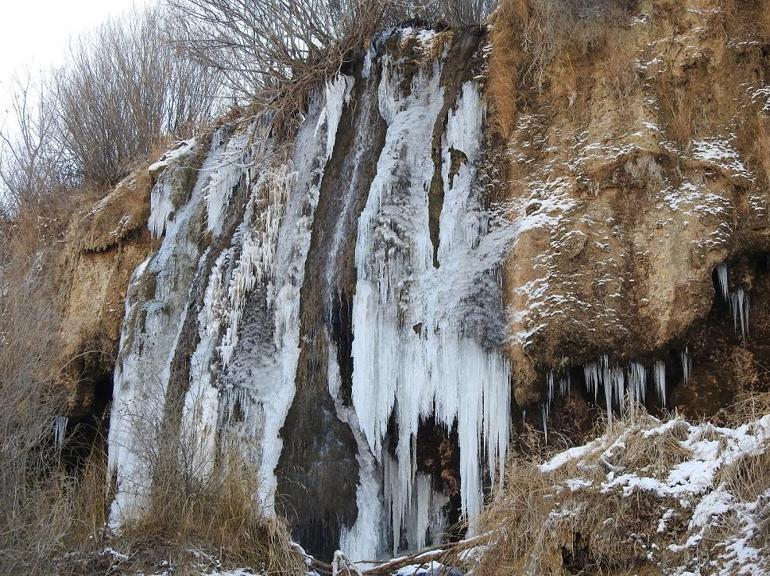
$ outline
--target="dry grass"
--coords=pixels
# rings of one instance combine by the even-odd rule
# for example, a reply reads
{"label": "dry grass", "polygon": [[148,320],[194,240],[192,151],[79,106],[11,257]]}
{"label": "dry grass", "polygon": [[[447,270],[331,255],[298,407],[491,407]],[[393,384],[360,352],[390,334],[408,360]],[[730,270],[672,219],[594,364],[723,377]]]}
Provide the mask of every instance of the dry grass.
{"label": "dry grass", "polygon": [[[584,455],[552,471],[541,471],[537,459],[515,460],[509,467],[504,493],[495,500],[483,516],[481,529],[495,535],[475,573],[481,576],[509,574],[598,574],[661,573],[683,561],[668,545],[687,540],[692,509],[653,490],[633,490],[626,494],[622,488],[606,489],[601,486],[611,478],[633,471],[641,477],[664,479],[675,466],[690,459],[692,454],[680,444],[689,437],[690,427],[678,419],[665,426],[642,411],[632,411],[608,428],[600,443],[589,445]],[[718,471],[713,485],[725,487],[740,502],[755,502],[770,490],[770,442],[764,452],[743,457]],[[714,517],[703,533],[703,541],[693,553],[709,560],[732,535],[742,533],[741,518],[729,512]],[[665,530],[658,529],[667,510],[674,512],[665,520]],[[649,550],[654,550],[657,566],[648,560]]]}
{"label": "dry grass", "polygon": [[290,545],[290,538],[284,521],[266,515],[257,497],[259,483],[253,466],[245,462],[238,451],[233,449],[212,472],[196,478],[191,477],[189,471],[177,465],[165,466],[155,472],[149,506],[141,518],[126,525],[122,530],[116,544],[133,556],[139,551],[146,553],[160,547],[167,547],[177,566],[191,560],[189,556],[192,549],[203,550],[216,557],[222,563],[233,566],[246,566],[271,573],[302,574],[303,560]]}
{"label": "dry grass", "polygon": [[518,81],[521,74],[525,55],[521,47],[521,32],[525,23],[528,19],[528,2],[508,0],[501,2],[495,14],[490,35],[492,50],[489,61],[487,89],[493,110],[493,118],[497,131],[506,139],[511,133],[515,123]]}
{"label": "dry grass", "polygon": [[698,104],[695,99],[694,90],[688,86],[675,86],[666,77],[658,82],[657,87],[658,102],[660,109],[660,113],[666,133],[671,140],[682,148],[686,148],[691,141],[698,133]]}
{"label": "dry grass", "polygon": [[[553,82],[564,82],[564,71],[574,72],[586,56],[603,47],[613,31],[625,26],[629,11],[635,3],[618,0],[501,0],[493,17],[491,37],[492,52],[489,64],[489,91],[496,127],[503,137],[509,136],[513,128],[520,92],[532,89],[539,91]],[[626,71],[621,69],[621,59],[617,60],[616,70],[611,72],[616,79],[613,88],[631,84]]]}
{"label": "dry grass", "polygon": [[755,392],[745,392],[737,395],[735,402],[729,407],[721,411],[714,419],[718,425],[738,426],[744,423],[756,420],[767,414],[770,414],[770,392],[757,393]]}
{"label": "dry grass", "polygon": [[735,127],[735,133],[737,138],[736,145],[751,169],[763,178],[766,183],[770,183],[770,121],[765,114],[760,112],[761,107],[765,104],[765,100],[760,100],[756,103],[745,103],[746,111]]}
{"label": "dry grass", "polygon": [[0,394],[2,398],[0,408],[0,573],[44,573],[52,554],[59,548],[68,523],[68,506],[61,501],[67,487],[60,481],[56,451],[53,445],[52,425],[55,417],[64,410],[64,393],[50,386],[58,347],[55,279],[47,272],[52,260],[51,241],[57,237],[58,221],[47,205],[25,205],[16,219],[3,221],[0,230]]}
{"label": "dry grass", "polygon": [[607,32],[607,38],[600,65],[603,71],[602,80],[611,94],[620,101],[624,101],[638,85],[639,81],[634,63],[637,52],[637,48],[634,42],[630,40],[627,32],[615,29]]}
{"label": "dry grass", "polygon": [[745,456],[724,469],[720,470],[719,476],[720,482],[725,484],[730,493],[743,501],[755,501],[761,495],[770,489],[770,442],[761,454]]}

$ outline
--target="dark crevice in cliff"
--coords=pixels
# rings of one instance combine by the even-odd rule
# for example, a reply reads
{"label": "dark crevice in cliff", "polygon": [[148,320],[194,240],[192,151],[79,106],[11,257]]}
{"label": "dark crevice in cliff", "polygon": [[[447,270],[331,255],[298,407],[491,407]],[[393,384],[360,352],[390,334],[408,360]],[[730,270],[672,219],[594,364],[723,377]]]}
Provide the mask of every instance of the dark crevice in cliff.
{"label": "dark crevice in cliff", "polygon": [[767,251],[750,251],[738,255],[725,263],[727,271],[727,290],[734,299],[740,289],[746,297],[746,334],[744,339],[740,325],[736,301],[728,301],[721,294],[722,288],[717,269],[714,273],[714,302],[708,314],[689,334],[688,342],[693,368],[689,384],[674,389],[673,403],[686,417],[697,418],[716,416],[743,395],[770,391],[770,291],[770,265]]}
{"label": "dark crevice in cliff", "polygon": [[[443,156],[444,136],[450,111],[455,107],[463,82],[472,78],[479,65],[478,49],[485,33],[480,27],[456,32],[452,39],[452,43],[441,74],[440,83],[443,89],[444,98],[443,105],[434,125],[431,149],[434,169],[428,195],[429,230],[433,249],[434,268],[439,266],[438,257],[440,238],[440,219],[444,201]],[[460,163],[466,163],[467,159],[461,151],[450,149],[452,166],[448,167],[450,188],[454,176],[459,168]]]}
{"label": "dark crevice in cliff", "polygon": [[[770,391],[770,314],[770,259],[766,251],[744,253],[731,259],[712,272],[714,295],[708,314],[696,323],[682,338],[669,343],[667,348],[656,353],[630,358],[609,358],[610,365],[626,369],[632,360],[647,368],[647,393],[645,406],[652,414],[663,417],[674,409],[691,419],[719,418],[719,414],[735,403],[742,394],[754,394]],[[537,404],[519,412],[534,429],[556,433],[578,442],[589,437],[597,420],[606,410],[605,389],[600,387],[595,393],[589,390],[583,366],[579,364],[553,374],[556,389],[553,403],[545,423],[543,413]],[[659,362],[664,368],[667,400],[664,404],[654,390],[652,366]],[[746,333],[744,338],[736,296],[740,290],[744,292]],[[569,393],[565,396],[558,391],[559,382],[566,377],[570,381]],[[541,380],[545,398],[548,394],[548,377],[544,374]],[[613,411],[617,417],[619,411],[616,406]]]}
{"label": "dark crevice in cliff", "polygon": [[318,558],[331,559],[338,546],[342,529],[351,527],[357,516],[356,493],[359,476],[356,441],[348,424],[341,419],[329,390],[329,360],[339,364],[339,397],[344,404],[350,404],[352,377],[351,347],[353,338],[351,313],[356,280],[354,257],[358,217],[366,202],[369,188],[376,172],[377,160],[384,144],[385,124],[377,109],[378,70],[372,70],[372,78],[362,79],[360,65],[355,72],[354,88],[338,127],[334,151],[325,169],[316,210],[300,300],[300,352],[296,380],[296,393],[281,432],[284,444],[277,470],[279,499],[278,503],[293,526],[293,536],[311,553]]}

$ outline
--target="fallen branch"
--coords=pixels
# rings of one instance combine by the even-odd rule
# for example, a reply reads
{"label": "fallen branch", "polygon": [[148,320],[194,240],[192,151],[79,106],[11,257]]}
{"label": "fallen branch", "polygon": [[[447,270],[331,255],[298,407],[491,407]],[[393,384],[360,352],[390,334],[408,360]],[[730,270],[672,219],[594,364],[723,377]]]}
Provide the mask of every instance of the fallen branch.
{"label": "fallen branch", "polygon": [[488,532],[474,537],[456,542],[433,546],[403,557],[396,558],[380,564],[376,562],[359,562],[356,564],[378,564],[375,566],[361,571],[363,576],[381,576],[390,574],[395,571],[408,566],[421,565],[452,555],[456,555],[464,551],[485,543],[490,540],[495,532]]}
{"label": "fallen branch", "polygon": [[[428,547],[412,554],[392,559],[384,562],[378,561],[365,561],[351,562],[339,552],[335,553],[333,564],[326,563],[315,558],[295,543],[292,548],[304,557],[307,565],[319,574],[331,576],[387,576],[400,569],[409,566],[422,566],[452,556],[456,556],[464,551],[486,543],[494,536],[495,531],[490,531],[465,540]],[[364,569],[359,568],[360,565],[371,565],[371,567]]]}

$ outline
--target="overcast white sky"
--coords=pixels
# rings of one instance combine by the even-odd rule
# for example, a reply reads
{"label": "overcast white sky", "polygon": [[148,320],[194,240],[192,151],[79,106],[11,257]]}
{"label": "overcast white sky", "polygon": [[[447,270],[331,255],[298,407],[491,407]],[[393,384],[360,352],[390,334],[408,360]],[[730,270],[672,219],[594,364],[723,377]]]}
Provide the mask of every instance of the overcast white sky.
{"label": "overcast white sky", "polygon": [[62,61],[72,36],[94,27],[111,15],[117,15],[130,9],[132,5],[140,6],[156,2],[153,0],[0,0],[0,125],[2,125],[8,106],[8,91],[13,75],[28,68],[34,75]]}

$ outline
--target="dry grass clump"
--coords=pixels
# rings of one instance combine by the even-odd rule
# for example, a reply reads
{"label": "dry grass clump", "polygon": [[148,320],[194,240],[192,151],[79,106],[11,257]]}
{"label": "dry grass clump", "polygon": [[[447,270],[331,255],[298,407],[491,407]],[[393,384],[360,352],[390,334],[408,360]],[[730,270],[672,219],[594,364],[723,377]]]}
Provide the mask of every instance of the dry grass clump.
{"label": "dry grass clump", "polygon": [[662,433],[650,433],[649,429],[654,427],[657,422],[643,410],[635,411],[622,422],[620,429],[626,432],[624,436],[624,449],[613,452],[615,457],[610,463],[623,469],[643,472],[646,476],[663,479],[673,467],[688,459],[692,455],[691,451],[681,445],[681,442],[687,439],[689,428],[687,424],[680,420],[672,420],[671,426]]}
{"label": "dry grass clump", "polygon": [[697,135],[699,119],[698,115],[700,108],[695,98],[693,87],[686,84],[682,86],[674,85],[669,78],[658,80],[657,86],[658,104],[660,108],[660,114],[667,134],[671,140],[682,148],[686,148],[692,139]]}
{"label": "dry grass clump", "polygon": [[[510,465],[504,491],[483,515],[481,530],[491,534],[492,542],[482,555],[480,565],[474,572],[482,576],[506,574],[604,574],[653,573],[718,558],[721,566],[728,566],[729,556],[720,556],[735,539],[744,538],[754,546],[761,546],[761,533],[746,533],[746,514],[754,514],[755,504],[770,495],[770,442],[765,441],[764,448],[751,451],[719,468],[712,482],[713,489],[735,499],[737,511],[717,512],[699,525],[691,522],[701,501],[705,501],[711,491],[692,492],[693,503],[683,504],[675,489],[670,493],[655,487],[661,479],[663,487],[673,481],[667,477],[678,465],[693,459],[694,455],[688,447],[693,442],[716,440],[723,446],[725,431],[704,425],[702,437],[692,436],[693,428],[679,418],[663,423],[638,410],[630,410],[622,420],[611,425],[602,437],[579,449],[559,465],[540,466],[533,460],[516,460]],[[695,547],[669,548],[669,544],[682,544],[695,536]],[[757,428],[752,438],[762,438],[763,432]],[[640,485],[622,479],[630,474]],[[710,504],[696,514],[709,514]],[[729,450],[734,454],[738,446],[735,440]]]}
{"label": "dry grass clump", "polygon": [[744,456],[732,464],[720,470],[719,475],[720,483],[724,483],[730,493],[744,501],[753,501],[770,489],[770,441],[764,451],[758,454]]}
{"label": "dry grass clump", "polygon": [[[540,91],[555,78],[560,78],[565,69],[576,68],[575,62],[604,45],[613,30],[626,25],[627,15],[635,3],[618,0],[502,0],[492,18],[491,44],[492,48],[489,65],[489,89],[498,129],[504,137],[510,134],[514,122],[519,89],[527,85]],[[615,73],[620,82],[627,82],[626,73],[620,70],[620,59]]]}
{"label": "dry grass clump", "polygon": [[637,53],[637,48],[634,42],[629,39],[627,32],[614,29],[608,32],[604,51],[600,66],[603,71],[602,78],[610,93],[621,102],[630,95],[633,90],[639,83],[638,75],[635,65],[635,57]]}
{"label": "dry grass clump", "polygon": [[202,550],[217,558],[219,562],[232,566],[246,566],[269,573],[304,574],[303,559],[291,545],[285,522],[269,515],[264,511],[258,498],[259,481],[253,466],[244,461],[237,449],[231,448],[211,472],[194,477],[186,466],[172,463],[156,467],[151,497],[146,510],[138,520],[126,524],[121,530],[115,544],[130,555],[142,556],[164,547],[177,567],[191,561],[190,550]]}
{"label": "dry grass clump", "polygon": [[528,15],[527,3],[508,0],[500,3],[494,17],[490,35],[491,51],[489,62],[487,90],[494,110],[493,118],[499,133],[506,137],[512,132],[515,120],[518,82],[523,70],[525,55],[521,47],[521,31]]}
{"label": "dry grass clump", "polygon": [[495,530],[500,536],[485,554],[481,564],[475,573],[481,576],[487,576],[519,573],[528,563],[537,561],[538,568],[546,570],[561,566],[550,549],[550,538],[558,536],[545,526],[545,522],[554,507],[553,487],[549,478],[541,473],[534,460],[515,462],[509,469],[506,475],[506,490],[485,513],[482,522],[482,528]]}
{"label": "dry grass clump", "polygon": [[770,183],[770,120],[767,115],[761,112],[761,108],[768,102],[763,98],[756,98],[757,101],[744,104],[747,113],[741,117],[735,128],[736,140],[736,147],[746,159],[746,161],[750,168],[767,182]]}

